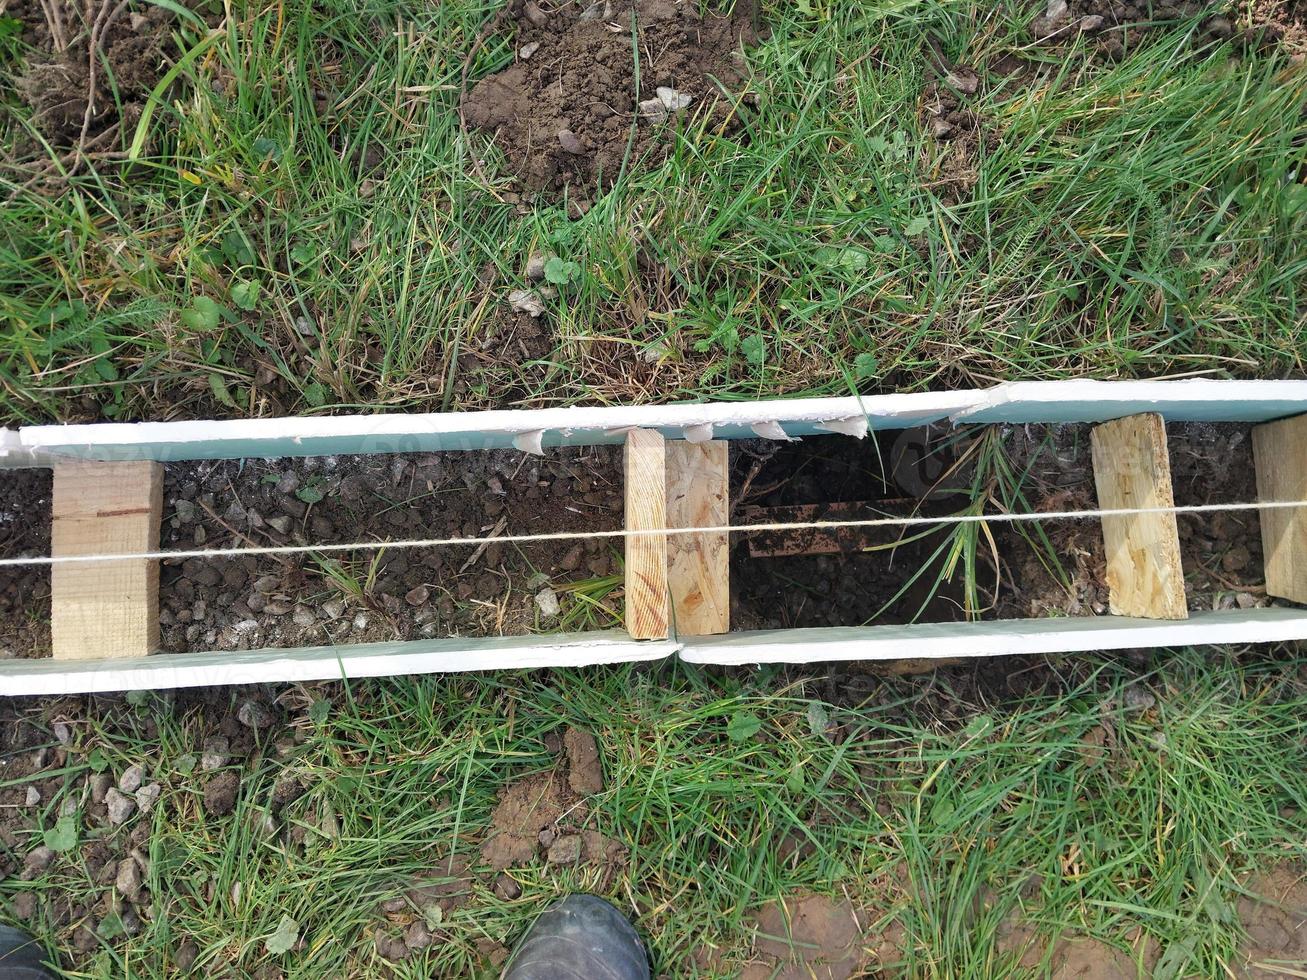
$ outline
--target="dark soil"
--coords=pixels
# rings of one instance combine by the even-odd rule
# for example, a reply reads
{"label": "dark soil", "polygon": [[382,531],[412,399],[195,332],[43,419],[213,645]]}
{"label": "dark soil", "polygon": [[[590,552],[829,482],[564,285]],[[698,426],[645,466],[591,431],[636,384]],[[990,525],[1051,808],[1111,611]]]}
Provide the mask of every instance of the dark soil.
{"label": "dark soil", "polygon": [[[40,0],[9,0],[4,13],[23,24],[21,40],[35,52],[28,57],[26,70],[17,78],[17,89],[33,111],[34,123],[55,147],[70,147],[78,144],[85,121],[88,150],[132,130],[151,90],[167,69],[166,54],[176,17],[164,8],[143,2],[124,7],[115,17],[108,16],[116,5],[106,0],[91,6],[92,22],[87,24],[85,11],[77,4],[56,0],[51,5],[60,19],[54,24],[43,12]],[[101,61],[92,69],[89,44],[96,19],[103,12],[106,16],[99,30],[98,49],[110,70]],[[88,96],[93,101],[89,122],[87,118]]]}
{"label": "dark soil", "polygon": [[[912,542],[920,528],[861,531],[840,554],[750,557],[747,539],[738,534],[732,548],[732,624],[737,629],[948,621],[962,618],[961,570],[935,591],[941,559],[931,557],[945,537],[940,532]],[[969,493],[936,488],[924,497],[968,437],[914,430],[882,434],[880,444],[843,437],[824,437],[777,448],[775,443],[741,443],[733,446],[732,501],[775,506],[857,500],[872,503],[875,511],[847,517],[955,514],[969,499]],[[977,553],[977,582],[982,618],[1038,618],[1054,615],[1091,616],[1108,612],[1104,549],[1098,520],[1089,519],[991,525],[999,562],[982,537]],[[1023,474],[1018,491],[999,480],[991,491],[987,510],[1058,511],[1096,509],[1088,425],[1024,426],[1001,431],[1003,453],[1013,474]],[[1189,609],[1204,610],[1266,605],[1260,527],[1256,511],[1178,516]],[[1167,427],[1176,505],[1244,503],[1257,500],[1249,425],[1240,424],[1174,424]],[[969,462],[945,483],[968,486],[974,472]],[[809,532],[780,532],[767,537],[803,544]],[[917,462],[922,444],[931,446],[925,467]],[[909,581],[923,565],[927,570],[913,584]]]}
{"label": "dark soil", "polygon": [[[594,4],[562,0],[512,0],[508,12],[515,23],[514,64],[480,81],[463,99],[462,110],[467,125],[490,136],[526,189],[555,197],[565,192],[584,209],[597,188],[613,183],[629,154],[629,165],[656,165],[666,156],[670,131],[701,125],[712,131],[733,130],[736,111],[726,93],[740,94],[747,83],[742,50],[756,41],[753,3],[740,0],[730,16],[700,16],[699,4],[674,0],[598,0]],[[660,87],[691,98],[688,104],[664,113],[665,103],[656,103]],[[633,12],[640,54],[638,91],[632,37]]]}
{"label": "dark soil", "polygon": [[[163,549],[222,548],[291,543],[349,543],[364,540],[437,538],[619,529],[623,508],[620,452],[612,447],[552,450],[543,458],[507,451],[204,462],[169,465],[165,472]],[[519,545],[490,544],[473,561],[474,546],[263,557],[192,559],[164,563],[161,576],[162,649],[171,652],[301,646],[466,635],[509,635],[557,625],[535,598],[547,586],[616,574],[621,542],[600,540]]]}
{"label": "dark soil", "polygon": [[[50,643],[50,571],[48,566],[0,567],[0,659],[48,654]],[[12,558],[45,556],[50,554],[52,472],[48,469],[0,470],[0,557]]]}

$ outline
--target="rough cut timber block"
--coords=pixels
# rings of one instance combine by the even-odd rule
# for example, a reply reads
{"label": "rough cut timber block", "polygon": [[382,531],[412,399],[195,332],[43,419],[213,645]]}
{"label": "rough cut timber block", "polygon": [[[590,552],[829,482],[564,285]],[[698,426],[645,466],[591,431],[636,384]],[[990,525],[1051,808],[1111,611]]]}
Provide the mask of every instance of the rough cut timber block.
{"label": "rough cut timber block", "polygon": [[[1253,429],[1253,445],[1258,499],[1263,502],[1307,500],[1307,415],[1260,425]],[[1307,604],[1307,508],[1263,510],[1259,514],[1265,562],[1267,594]]]}
{"label": "rough cut timber block", "polygon": [[[1160,619],[1184,619],[1188,616],[1175,513],[1150,513],[1124,516],[1103,516],[1102,525],[1106,553],[1110,611],[1115,615]],[[1164,422],[1158,413],[1145,413],[1097,425],[1092,432],[1092,459],[1100,509],[1167,508],[1175,506]]]}
{"label": "rough cut timber block", "polygon": [[[725,531],[672,535],[668,537],[668,575],[674,625],[677,633],[683,635],[705,635],[725,633],[729,631],[729,582],[728,535]],[[670,528],[724,526],[729,523],[728,442],[712,441],[697,444],[672,440],[666,447],[667,485],[667,521]]]}
{"label": "rough cut timber block", "polygon": [[[627,630],[632,639],[665,639],[669,636],[668,546],[666,534],[629,536],[625,540],[625,613]],[[647,429],[632,429],[627,435],[625,445],[625,526],[627,530],[666,531],[666,459],[665,440],[658,431]]]}
{"label": "rough cut timber block", "polygon": [[[138,559],[118,561],[56,564],[52,566],[52,656],[57,659],[102,659],[144,656],[157,649],[159,637],[158,596],[159,570],[158,561]],[[162,504],[162,465],[152,461],[121,462],[60,462],[53,467],[52,556],[133,553],[158,550]]]}

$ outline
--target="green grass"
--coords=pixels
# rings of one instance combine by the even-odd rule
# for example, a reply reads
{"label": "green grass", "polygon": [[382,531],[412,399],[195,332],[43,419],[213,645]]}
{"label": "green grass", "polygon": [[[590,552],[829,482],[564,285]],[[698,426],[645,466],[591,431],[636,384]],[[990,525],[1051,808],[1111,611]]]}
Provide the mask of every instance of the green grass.
{"label": "green grass", "polygon": [[[188,695],[52,705],[28,715],[38,723],[63,710],[77,733],[59,794],[46,801],[52,815],[65,797],[78,798],[96,755],[114,773],[143,757],[165,789],[146,843],[154,914],[137,935],[103,942],[69,976],[163,976],[183,939],[199,945],[198,968],[248,975],[272,962],[299,976],[383,976],[372,935],[385,920],[378,906],[452,851],[476,856],[499,787],[557,765],[544,736],[573,725],[597,735],[608,784],[590,803],[589,825],[629,847],[629,863],[601,890],[635,918],[663,975],[694,976],[693,956],[704,945],[719,949],[726,977],[746,958],[758,906],[801,889],[848,896],[875,921],[895,921],[903,931],[903,961],[889,975],[965,977],[1003,976],[1014,955],[994,940],[1000,922],[1014,913],[1037,928],[1044,944],[1065,931],[1124,945],[1141,928],[1162,950],[1158,976],[1223,975],[1242,939],[1233,903],[1250,868],[1306,858],[1307,774],[1300,763],[1307,726],[1307,666],[1301,661],[1186,652],[1141,669],[1090,657],[1051,662],[1049,678],[1059,690],[986,706],[965,691],[968,671],[943,672],[934,682],[886,679],[869,703],[843,708],[813,699],[819,683],[787,683],[778,671],[716,676],[677,666],[418,679],[284,689],[285,715],[242,766],[236,813],[215,819],[200,807],[202,775],[189,770],[211,725],[244,694],[215,691],[203,709]],[[511,942],[553,897],[600,884],[594,868],[546,868],[539,862],[514,872],[523,895],[507,902],[491,892],[492,873],[478,869],[471,901],[440,923],[448,937],[402,967],[399,976],[466,976],[481,968],[480,940]],[[88,902],[100,894],[73,850],[37,881],[3,880],[0,899],[28,890]],[[283,957],[269,955],[264,945],[284,915],[294,918],[305,946]],[[264,829],[276,782],[293,775],[305,786]],[[1126,707],[1126,684],[1151,692],[1157,703],[1148,711]],[[33,925],[55,946],[68,941],[48,920],[51,902]],[[1101,725],[1115,745],[1096,754],[1081,741]],[[83,843],[98,835],[78,814]]]}
{"label": "green grass", "polygon": [[[0,121],[0,186],[9,197],[0,229],[0,388],[8,421],[268,414],[336,409],[464,408],[980,385],[1003,379],[1195,373],[1278,376],[1302,370],[1306,222],[1299,146],[1304,138],[1302,69],[1275,52],[1242,58],[1205,43],[1195,20],[1164,23],[1114,65],[1097,62],[1079,47],[1062,56],[1027,44],[1024,3],[765,4],[771,35],[749,54],[754,79],[733,138],[690,127],[661,167],[636,167],[580,221],[568,221],[557,204],[504,202],[513,182],[478,135],[463,139],[455,111],[464,62],[495,6],[480,1],[328,3],[231,6],[220,40],[181,70],[182,84],[154,114],[139,165],[102,164],[63,183],[31,182],[30,122],[16,109]],[[1012,52],[1040,64],[1036,82],[988,80],[967,106],[979,122],[979,137],[944,146],[925,134],[920,93],[934,76],[923,54],[931,36],[954,63],[981,66]],[[544,353],[504,351],[501,312],[535,246],[551,247],[582,270],[548,314]],[[471,58],[473,81],[509,59],[508,39],[494,35]],[[172,54],[193,50],[201,37],[189,24],[177,30]]]}

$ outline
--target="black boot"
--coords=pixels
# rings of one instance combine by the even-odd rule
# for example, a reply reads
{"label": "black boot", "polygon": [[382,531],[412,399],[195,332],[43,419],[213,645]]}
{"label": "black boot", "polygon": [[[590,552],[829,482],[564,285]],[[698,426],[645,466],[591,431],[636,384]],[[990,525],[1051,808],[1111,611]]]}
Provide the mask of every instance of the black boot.
{"label": "black boot", "polygon": [[54,975],[43,966],[45,950],[37,941],[30,936],[12,927],[0,925],[0,980],[54,980]]}
{"label": "black boot", "polygon": [[542,913],[521,940],[503,975],[503,980],[650,980],[650,971],[645,951],[633,926],[613,905],[593,895],[571,895]]}

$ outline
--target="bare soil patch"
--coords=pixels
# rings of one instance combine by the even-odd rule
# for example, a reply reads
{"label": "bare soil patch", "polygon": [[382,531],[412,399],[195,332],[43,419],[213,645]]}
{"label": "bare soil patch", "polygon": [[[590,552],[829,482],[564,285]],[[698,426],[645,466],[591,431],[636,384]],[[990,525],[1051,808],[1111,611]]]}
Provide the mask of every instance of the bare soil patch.
{"label": "bare soil patch", "polygon": [[902,931],[893,925],[879,931],[869,929],[870,913],[858,911],[849,901],[806,893],[799,893],[770,903],[759,910],[754,919],[756,934],[750,959],[739,975],[744,980],[846,980],[855,976],[878,975],[876,971],[890,968],[902,958]]}
{"label": "bare soil patch", "polygon": [[[0,567],[0,659],[48,654],[50,642],[50,571],[48,566]],[[47,556],[50,552],[52,473],[47,468],[0,471],[0,556],[10,558]]]}
{"label": "bare soil patch", "polygon": [[55,147],[77,146],[85,131],[84,149],[102,148],[135,125],[151,90],[167,69],[166,56],[176,18],[168,9],[147,3],[120,6],[110,0],[84,4],[53,0],[45,12],[40,0],[7,0],[0,10],[22,24],[21,40],[35,51],[15,84],[32,111],[35,124]]}
{"label": "bare soil patch", "polygon": [[1240,976],[1256,980],[1287,980],[1300,976],[1307,961],[1307,877],[1300,868],[1283,865],[1263,871],[1244,883],[1249,893],[1238,900],[1236,910],[1247,936]]}
{"label": "bare soil patch", "polygon": [[[623,505],[620,454],[608,446],[551,451],[545,458],[504,451],[202,462],[166,467],[163,549],[234,548],[286,543],[327,544],[367,540],[484,537],[496,534],[620,529]],[[541,593],[554,585],[612,575],[620,568],[613,542],[602,540],[345,552],[272,557],[200,558],[165,562],[161,578],[162,647],[165,651],[230,650],[413,639],[457,635],[509,635],[557,625],[557,615]]]}
{"label": "bare soil patch", "polygon": [[625,163],[656,165],[666,154],[670,128],[696,125],[714,132],[733,129],[735,112],[731,100],[747,83],[741,50],[756,42],[753,4],[741,0],[730,15],[702,14],[699,4],[666,0],[573,2],[569,0],[513,0],[508,9],[515,26],[513,65],[478,82],[463,99],[462,110],[467,125],[490,136],[526,189],[553,197],[566,192],[584,208],[596,189],[613,183]]}

